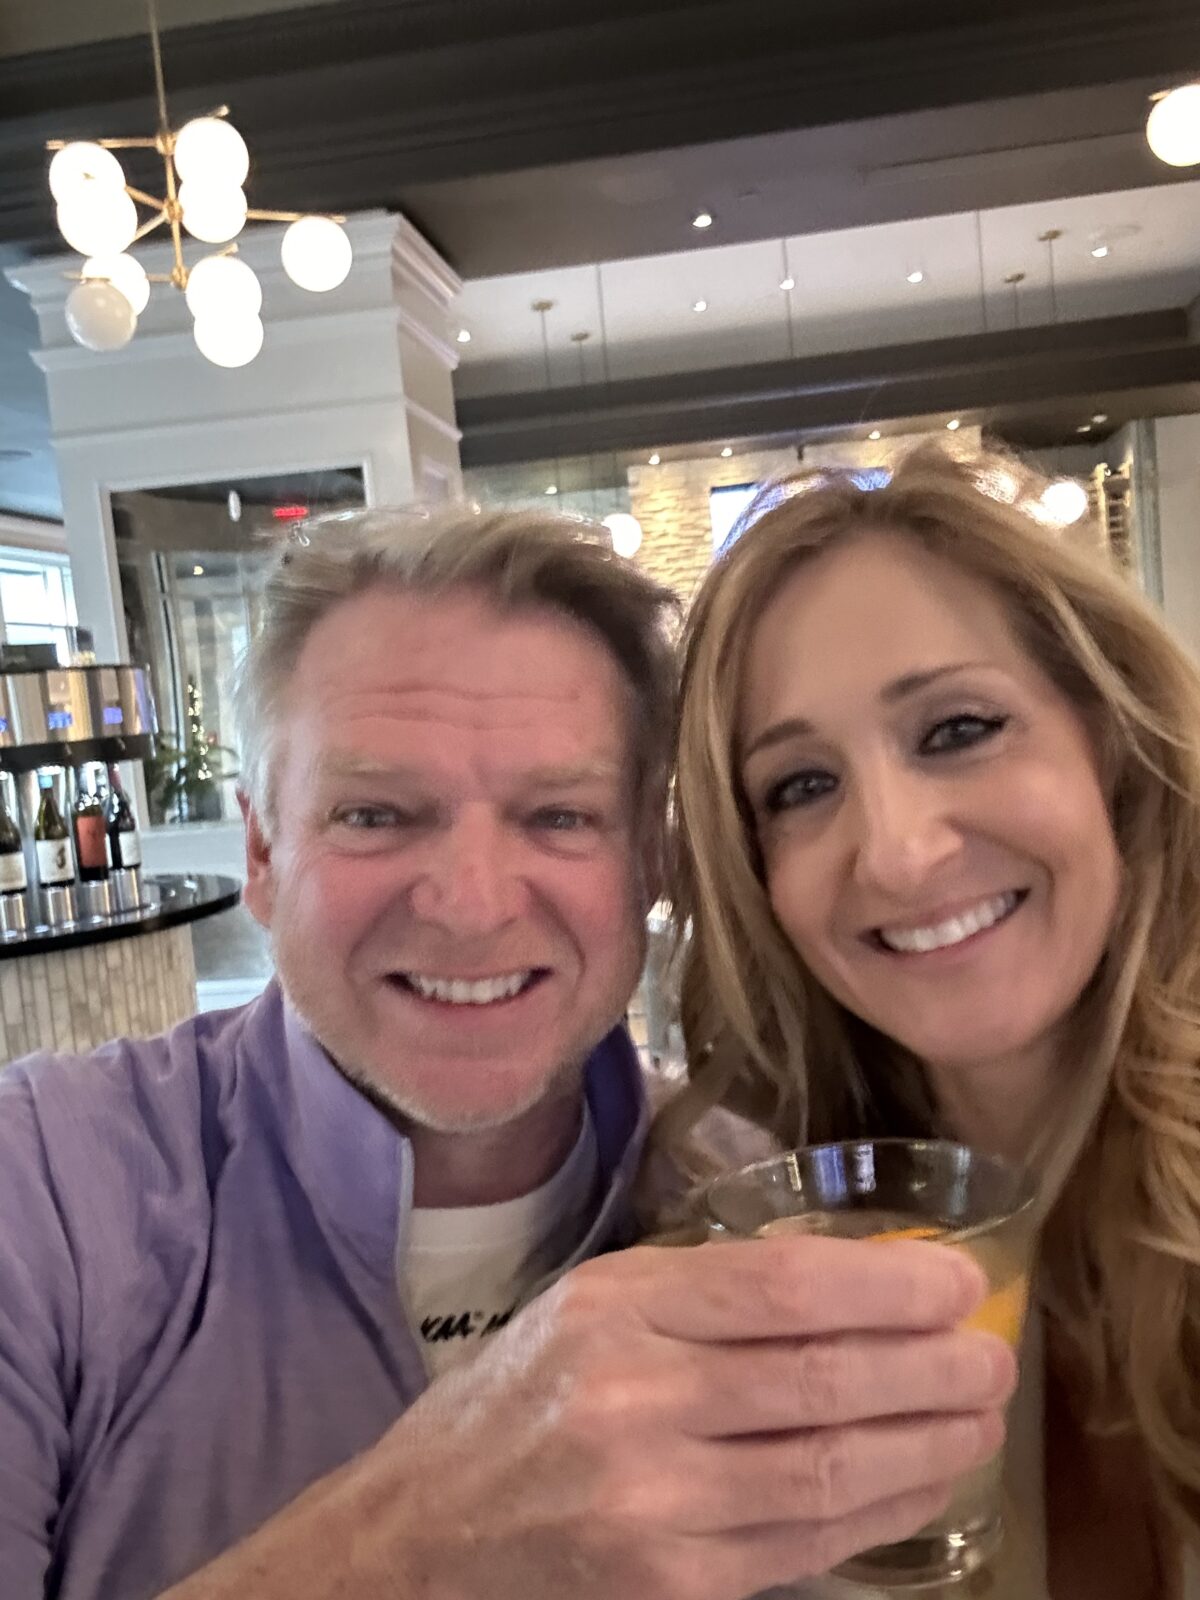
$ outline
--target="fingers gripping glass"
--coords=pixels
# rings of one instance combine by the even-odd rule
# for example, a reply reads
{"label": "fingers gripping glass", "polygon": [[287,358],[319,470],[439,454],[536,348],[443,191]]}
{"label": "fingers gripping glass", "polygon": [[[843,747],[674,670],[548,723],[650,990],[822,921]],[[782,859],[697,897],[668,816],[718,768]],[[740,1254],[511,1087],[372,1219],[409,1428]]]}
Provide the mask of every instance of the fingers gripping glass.
{"label": "fingers gripping glass", "polygon": [[[719,1177],[705,1191],[709,1222],[721,1231],[746,1238],[798,1233],[863,1240],[929,1238],[968,1251],[985,1271],[991,1292],[965,1325],[996,1333],[1015,1348],[1021,1339],[1035,1229],[1034,1186],[1029,1174],[1014,1165],[950,1142],[885,1139],[808,1147]],[[990,1560],[1002,1541],[1001,1456],[961,1478],[948,1511],[907,1540],[863,1552],[837,1570],[842,1577],[888,1589],[920,1588],[962,1579]]]}

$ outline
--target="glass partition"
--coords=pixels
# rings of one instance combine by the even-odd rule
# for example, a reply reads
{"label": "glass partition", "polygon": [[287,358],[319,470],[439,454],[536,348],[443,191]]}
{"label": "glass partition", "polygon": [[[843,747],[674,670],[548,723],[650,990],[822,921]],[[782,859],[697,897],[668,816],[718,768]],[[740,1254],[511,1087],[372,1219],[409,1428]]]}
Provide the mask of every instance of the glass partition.
{"label": "glass partition", "polygon": [[113,494],[112,505],[130,656],[150,664],[163,735],[157,757],[145,765],[150,822],[216,822],[237,817],[234,784],[238,766],[232,697],[233,671],[256,624],[259,586],[264,568],[280,542],[301,518],[364,504],[362,469],[347,469]]}

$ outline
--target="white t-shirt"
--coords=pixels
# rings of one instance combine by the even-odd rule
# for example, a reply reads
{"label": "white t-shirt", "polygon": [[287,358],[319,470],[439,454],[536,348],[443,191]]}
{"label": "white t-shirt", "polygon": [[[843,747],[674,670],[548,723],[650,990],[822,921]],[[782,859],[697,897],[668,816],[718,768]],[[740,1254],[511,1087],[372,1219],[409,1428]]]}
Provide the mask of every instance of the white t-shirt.
{"label": "white t-shirt", "polygon": [[483,1339],[506,1324],[528,1292],[539,1280],[563,1263],[581,1241],[591,1221],[598,1173],[598,1152],[591,1117],[585,1103],[579,1136],[565,1162],[545,1184],[526,1196],[494,1205],[453,1208],[413,1208],[402,1283],[431,1377],[477,1351]]}

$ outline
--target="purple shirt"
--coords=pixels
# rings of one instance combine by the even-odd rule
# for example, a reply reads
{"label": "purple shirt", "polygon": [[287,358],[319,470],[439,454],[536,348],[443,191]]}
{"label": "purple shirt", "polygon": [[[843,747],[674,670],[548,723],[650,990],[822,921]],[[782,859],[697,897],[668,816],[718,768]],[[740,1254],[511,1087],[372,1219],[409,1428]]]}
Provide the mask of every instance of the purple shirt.
{"label": "purple shirt", "polygon": [[[313,1483],[374,1443],[428,1384],[418,1340],[405,1318],[398,1286],[412,1187],[411,1146],[386,1118],[339,1073],[273,984],[258,1001],[234,1011],[202,1014],[154,1040],[113,1042],[85,1058],[29,1057],[0,1073],[0,1597],[17,1600],[149,1600],[237,1542]],[[566,1267],[631,1238],[629,1193],[647,1121],[636,1056],[624,1030],[614,1030],[588,1060],[587,1085],[604,1182],[598,1213]]]}

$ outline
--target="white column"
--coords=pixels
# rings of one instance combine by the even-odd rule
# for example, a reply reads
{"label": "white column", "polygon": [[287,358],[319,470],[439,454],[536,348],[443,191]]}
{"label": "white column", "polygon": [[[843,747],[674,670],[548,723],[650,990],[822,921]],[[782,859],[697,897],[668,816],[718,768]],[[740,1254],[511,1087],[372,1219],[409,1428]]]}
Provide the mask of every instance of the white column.
{"label": "white column", "polygon": [[1153,426],[1156,462],[1158,536],[1161,561],[1164,613],[1177,638],[1200,661],[1200,415],[1157,419]]}
{"label": "white column", "polygon": [[[403,218],[376,211],[347,220],[355,260],[346,282],[326,294],[311,294],[290,283],[278,259],[282,227],[257,228],[239,239],[239,254],[259,275],[263,288],[264,347],[247,367],[229,370],[213,366],[195,349],[185,297],[171,286],[156,285],[131,343],[118,353],[100,354],[79,348],[68,335],[62,309],[80,258],[66,256],[24,264],[8,276],[30,295],[40,323],[41,349],[35,357],[46,376],[76,600],[82,625],[92,628],[98,659],[122,659],[127,649],[109,495],[114,491],[157,488],[239,477],[360,466],[369,503],[397,503],[458,490],[459,458],[450,379],[458,356],[447,321],[450,304],[462,286],[453,271]],[[136,251],[149,273],[170,271],[170,246],[160,243]],[[189,241],[185,251],[190,265],[213,249]]]}

